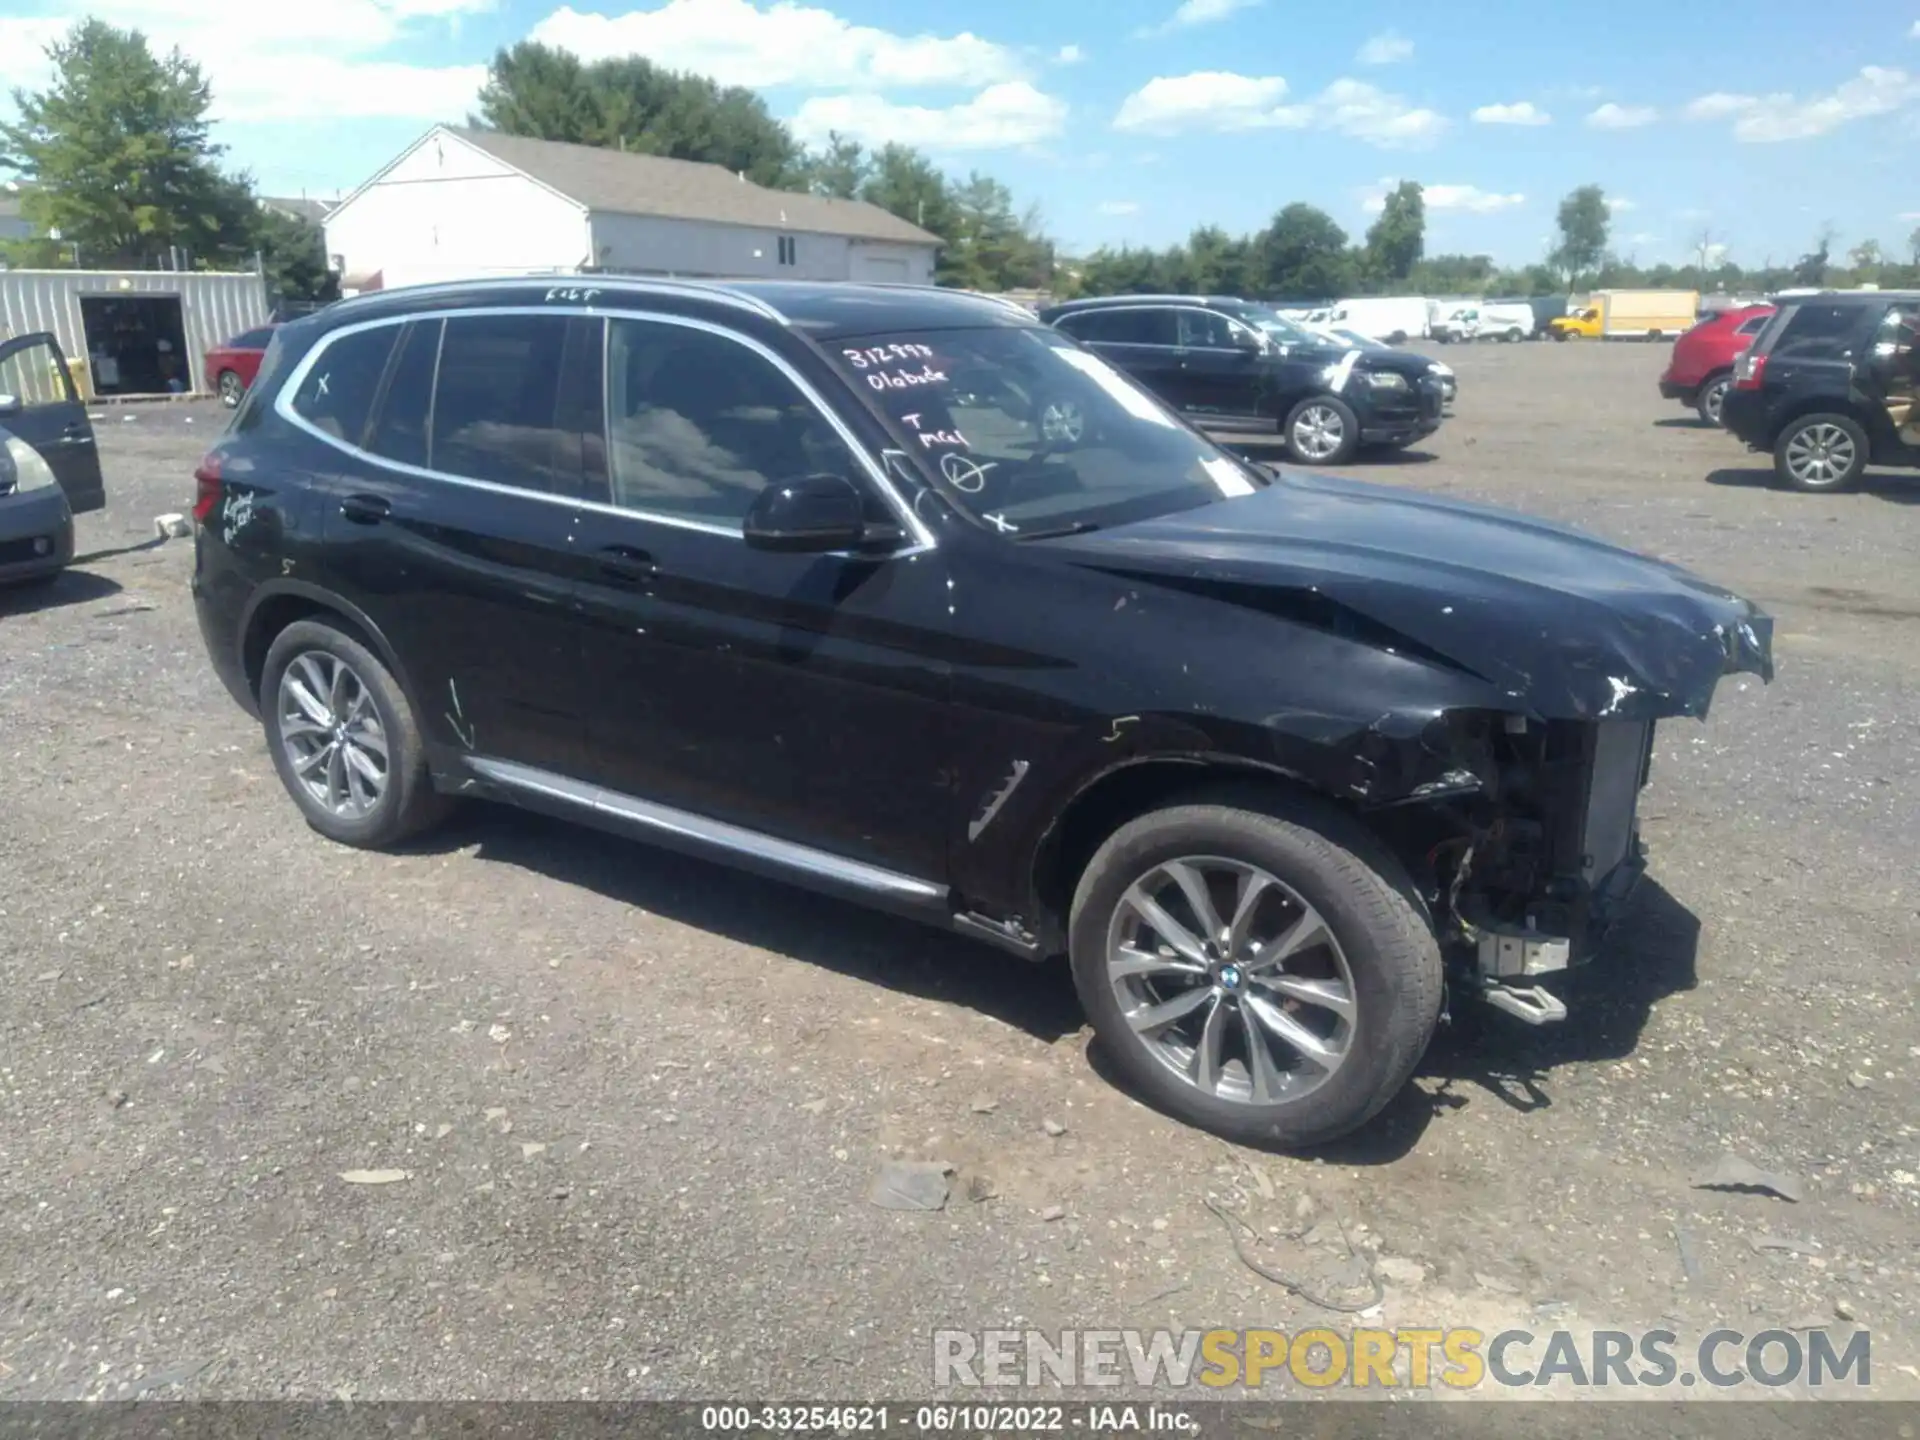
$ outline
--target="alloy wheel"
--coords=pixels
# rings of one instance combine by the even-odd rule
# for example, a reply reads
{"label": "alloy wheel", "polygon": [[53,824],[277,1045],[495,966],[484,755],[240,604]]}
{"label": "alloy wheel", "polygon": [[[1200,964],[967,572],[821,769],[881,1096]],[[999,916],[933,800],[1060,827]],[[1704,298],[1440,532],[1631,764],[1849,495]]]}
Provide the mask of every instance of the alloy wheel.
{"label": "alloy wheel", "polygon": [[238,375],[228,370],[220,375],[217,384],[218,395],[223,404],[229,407],[236,407],[242,398],[244,387]]}
{"label": "alloy wheel", "polygon": [[1295,418],[1292,428],[1293,443],[1305,457],[1315,460],[1327,460],[1339,450],[1345,439],[1345,426],[1341,415],[1328,405],[1313,405],[1304,410]]}
{"label": "alloy wheel", "polygon": [[1045,403],[1040,416],[1040,428],[1043,439],[1051,444],[1077,444],[1084,436],[1086,425],[1085,413],[1075,402],[1068,400],[1055,400]]}
{"label": "alloy wheel", "polygon": [[390,769],[388,740],[367,684],[345,661],[327,651],[308,650],[295,657],[282,672],[277,697],[279,739],[294,779],[314,801],[336,816],[350,819],[364,817],[378,805],[388,789]]}
{"label": "alloy wheel", "polygon": [[1717,425],[1721,423],[1725,398],[1730,385],[1729,380],[1721,379],[1711,383],[1701,396],[1701,410],[1709,423]]}
{"label": "alloy wheel", "polygon": [[1846,478],[1853,470],[1857,456],[1854,438],[1840,426],[1825,422],[1807,425],[1794,434],[1787,444],[1785,456],[1786,466],[1796,481],[1812,489],[1832,485]]}
{"label": "alloy wheel", "polygon": [[1288,1104],[1315,1091],[1342,1067],[1352,1048],[1357,1013],[1356,986],[1342,947],[1317,911],[1289,886],[1260,867],[1216,856],[1194,856],[1158,863],[1127,888],[1108,926],[1107,980],[1134,1035],[1156,1061],[1210,1098],[1250,1105]]}

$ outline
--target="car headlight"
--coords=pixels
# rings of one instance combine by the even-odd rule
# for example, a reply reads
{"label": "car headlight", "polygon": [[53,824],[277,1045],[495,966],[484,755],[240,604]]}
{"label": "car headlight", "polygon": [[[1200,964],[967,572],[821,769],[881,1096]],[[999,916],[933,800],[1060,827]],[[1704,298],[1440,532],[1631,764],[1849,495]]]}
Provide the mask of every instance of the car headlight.
{"label": "car headlight", "polygon": [[1450,367],[1441,362],[1430,362],[1429,373],[1445,378],[1452,378],[1454,373]]}
{"label": "car headlight", "polygon": [[1368,371],[1364,374],[1368,383],[1375,390],[1405,390],[1409,388],[1406,378],[1397,372],[1387,371]]}
{"label": "car headlight", "polygon": [[57,483],[51,468],[39,452],[18,437],[8,435],[0,446],[0,488],[20,493],[52,486]]}

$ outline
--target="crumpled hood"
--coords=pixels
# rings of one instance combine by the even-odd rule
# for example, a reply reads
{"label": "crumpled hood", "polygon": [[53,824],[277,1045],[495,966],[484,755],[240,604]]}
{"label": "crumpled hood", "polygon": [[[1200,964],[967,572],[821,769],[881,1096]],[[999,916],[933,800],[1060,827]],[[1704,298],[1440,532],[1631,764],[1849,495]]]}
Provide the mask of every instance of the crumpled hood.
{"label": "crumpled hood", "polygon": [[1705,714],[1720,676],[1742,671],[1772,679],[1771,620],[1752,604],[1673,565],[1608,544],[1577,530],[1508,511],[1390,487],[1291,471],[1253,495],[1053,542],[1081,562],[1133,578],[1256,608],[1302,624],[1339,630],[1478,676],[1517,709],[1543,719],[1642,719]]}

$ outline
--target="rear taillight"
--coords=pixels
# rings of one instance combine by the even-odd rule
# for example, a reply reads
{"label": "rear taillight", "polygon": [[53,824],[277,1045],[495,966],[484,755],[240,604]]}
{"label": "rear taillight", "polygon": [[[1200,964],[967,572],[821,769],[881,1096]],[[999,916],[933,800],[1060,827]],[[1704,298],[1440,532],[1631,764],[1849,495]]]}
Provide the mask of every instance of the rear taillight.
{"label": "rear taillight", "polygon": [[205,523],[211,516],[219,503],[222,493],[221,461],[217,452],[212,452],[204,458],[194,473],[196,491],[193,512],[196,522]]}
{"label": "rear taillight", "polygon": [[1755,354],[1750,350],[1740,356],[1736,364],[1734,374],[1734,388],[1745,391],[1760,389],[1768,357],[1762,354]]}

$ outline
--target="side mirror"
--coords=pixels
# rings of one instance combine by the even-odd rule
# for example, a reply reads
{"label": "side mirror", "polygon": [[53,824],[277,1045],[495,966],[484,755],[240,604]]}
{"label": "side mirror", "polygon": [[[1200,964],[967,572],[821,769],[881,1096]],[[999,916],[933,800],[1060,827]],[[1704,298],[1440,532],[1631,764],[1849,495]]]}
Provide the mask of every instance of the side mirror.
{"label": "side mirror", "polygon": [[0,417],[9,416],[20,412],[23,407],[19,398],[9,393],[0,392]]}
{"label": "side mirror", "polygon": [[770,484],[754,501],[743,522],[744,541],[754,549],[791,553],[822,553],[855,548],[881,538],[866,522],[863,496],[853,481],[843,476],[822,474]]}

